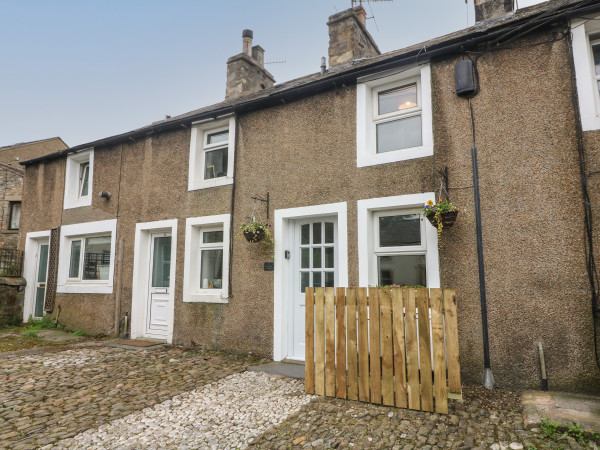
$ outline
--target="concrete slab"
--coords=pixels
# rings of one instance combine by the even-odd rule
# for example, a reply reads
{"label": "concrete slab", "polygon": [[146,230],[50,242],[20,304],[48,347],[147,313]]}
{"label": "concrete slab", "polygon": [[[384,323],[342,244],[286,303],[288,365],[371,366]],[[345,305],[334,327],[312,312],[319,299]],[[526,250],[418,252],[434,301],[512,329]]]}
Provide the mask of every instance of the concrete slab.
{"label": "concrete slab", "polygon": [[49,329],[42,330],[35,330],[35,333],[40,337],[46,340],[56,342],[74,342],[81,341],[85,339],[85,337],[72,335],[73,334],[62,331]]}
{"label": "concrete slab", "polygon": [[587,395],[559,392],[525,391],[522,396],[524,428],[529,429],[538,426],[545,419],[568,426],[575,422],[587,431],[600,432],[600,397]]}
{"label": "concrete slab", "polygon": [[299,364],[295,363],[294,364],[281,362],[272,362],[250,367],[249,366],[248,370],[257,372],[261,372],[278,375],[284,376],[290,378],[300,379],[304,379],[305,370],[304,365]]}

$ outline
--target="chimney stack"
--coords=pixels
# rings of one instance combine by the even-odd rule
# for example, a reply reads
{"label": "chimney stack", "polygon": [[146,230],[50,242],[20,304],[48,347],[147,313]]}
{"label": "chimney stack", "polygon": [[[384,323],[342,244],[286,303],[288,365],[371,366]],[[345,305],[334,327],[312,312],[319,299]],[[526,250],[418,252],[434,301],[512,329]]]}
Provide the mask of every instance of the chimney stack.
{"label": "chimney stack", "polygon": [[477,23],[500,18],[506,16],[514,11],[514,0],[474,0],[475,15],[475,19]]}
{"label": "chimney stack", "polygon": [[332,67],[351,62],[356,59],[367,58],[377,56],[380,52],[373,38],[366,28],[366,12],[362,6],[358,6],[335,14],[329,17],[328,25],[329,29],[329,61],[330,67]]}
{"label": "chimney stack", "polygon": [[246,95],[258,92],[263,89],[274,86],[275,81],[273,77],[264,67],[264,49],[258,45],[252,47],[253,31],[247,29],[242,32],[243,50],[240,54],[230,57],[227,62],[226,100],[234,99]]}

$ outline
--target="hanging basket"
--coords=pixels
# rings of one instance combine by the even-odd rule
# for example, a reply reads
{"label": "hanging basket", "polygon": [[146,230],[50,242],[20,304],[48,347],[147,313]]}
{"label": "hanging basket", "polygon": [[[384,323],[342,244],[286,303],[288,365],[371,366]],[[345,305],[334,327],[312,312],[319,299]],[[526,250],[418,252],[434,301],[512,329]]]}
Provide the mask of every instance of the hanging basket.
{"label": "hanging basket", "polygon": [[[443,228],[450,228],[455,222],[459,212],[457,209],[453,211],[449,211],[443,212],[442,211],[441,216]],[[427,218],[434,227],[438,228],[438,221],[435,214],[430,215],[426,216]]]}
{"label": "hanging basket", "polygon": [[244,236],[248,242],[256,243],[260,242],[264,239],[265,235],[265,230],[263,229],[258,229],[256,230],[247,230],[242,232]]}

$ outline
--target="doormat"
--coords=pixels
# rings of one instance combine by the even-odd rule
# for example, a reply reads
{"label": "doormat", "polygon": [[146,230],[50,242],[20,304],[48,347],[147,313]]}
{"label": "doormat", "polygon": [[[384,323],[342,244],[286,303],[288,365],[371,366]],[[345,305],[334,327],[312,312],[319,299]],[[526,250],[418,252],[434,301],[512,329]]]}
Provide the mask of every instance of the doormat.
{"label": "doormat", "polygon": [[160,345],[163,343],[161,342],[152,341],[136,340],[122,340],[116,342],[117,344],[138,347],[148,347]]}

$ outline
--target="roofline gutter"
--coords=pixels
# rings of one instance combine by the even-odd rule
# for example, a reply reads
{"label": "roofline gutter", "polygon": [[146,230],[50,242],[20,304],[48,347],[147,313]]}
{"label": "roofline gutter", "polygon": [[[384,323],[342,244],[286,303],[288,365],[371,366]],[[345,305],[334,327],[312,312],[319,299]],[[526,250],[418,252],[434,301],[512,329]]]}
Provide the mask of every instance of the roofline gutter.
{"label": "roofline gutter", "polygon": [[[26,166],[59,158],[63,156],[93,147],[113,145],[128,140],[134,141],[138,138],[156,133],[175,129],[181,127],[187,128],[194,122],[205,119],[216,118],[227,114],[248,112],[265,107],[283,103],[307,96],[312,95],[343,85],[354,83],[361,77],[407,65],[421,63],[446,55],[464,51],[501,36],[509,39],[515,33],[525,31],[514,29],[508,32],[506,28],[502,28],[489,34],[484,30],[475,32],[465,36],[456,38],[439,47],[435,46],[430,50],[416,49],[408,53],[400,55],[382,63],[375,62],[367,66],[304,84],[300,86],[281,91],[265,97],[238,103],[174,120],[161,124],[149,126],[77,146],[29,160],[20,162],[21,165]],[[539,18],[535,20],[531,17],[526,17],[510,24],[515,25],[531,19],[531,24],[527,29],[536,29],[548,23],[569,19],[573,15],[600,11],[600,5],[596,3],[591,5],[559,12],[550,16]]]}

